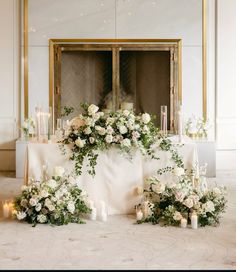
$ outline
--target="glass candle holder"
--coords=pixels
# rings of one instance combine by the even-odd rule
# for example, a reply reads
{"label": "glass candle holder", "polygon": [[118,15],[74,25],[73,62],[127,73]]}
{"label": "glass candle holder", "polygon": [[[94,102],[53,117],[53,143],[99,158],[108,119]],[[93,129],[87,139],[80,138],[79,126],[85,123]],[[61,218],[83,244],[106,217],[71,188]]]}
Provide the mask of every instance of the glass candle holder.
{"label": "glass candle holder", "polygon": [[57,118],[57,130],[62,130],[62,119],[61,118]]}
{"label": "glass candle holder", "polygon": [[161,108],[161,133],[164,135],[162,136],[167,136],[167,107],[166,105],[162,105]]}

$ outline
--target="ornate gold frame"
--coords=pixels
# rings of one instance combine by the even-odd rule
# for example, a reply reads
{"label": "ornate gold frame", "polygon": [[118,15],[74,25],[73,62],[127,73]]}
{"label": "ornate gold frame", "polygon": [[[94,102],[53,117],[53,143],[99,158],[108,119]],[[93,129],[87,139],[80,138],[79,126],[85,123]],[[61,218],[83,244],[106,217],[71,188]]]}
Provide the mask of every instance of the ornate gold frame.
{"label": "ornate gold frame", "polygon": [[[203,116],[206,120],[207,116],[207,65],[206,60],[207,48],[206,39],[207,17],[206,19],[207,11],[207,0],[202,0],[202,73],[203,81],[202,79],[203,109]],[[23,0],[24,6],[24,117],[27,118],[28,116],[28,0]],[[49,73],[51,73],[52,65],[53,61],[52,56],[53,56],[52,52],[53,48],[52,43],[56,41],[60,41],[60,39],[49,40],[49,51],[50,55],[49,68]],[[180,76],[179,85],[179,90],[183,89],[182,88],[182,80]],[[49,78],[50,91],[53,84],[53,80]],[[181,50],[178,50],[178,59],[181,59]],[[50,105],[52,105],[52,98],[50,94],[49,101]],[[179,100],[182,101],[182,93],[179,93]],[[112,42],[113,40],[102,40],[104,41],[108,41]],[[74,39],[67,39],[68,42]],[[92,39],[87,39],[88,43]],[[182,70],[180,64],[180,74]]]}

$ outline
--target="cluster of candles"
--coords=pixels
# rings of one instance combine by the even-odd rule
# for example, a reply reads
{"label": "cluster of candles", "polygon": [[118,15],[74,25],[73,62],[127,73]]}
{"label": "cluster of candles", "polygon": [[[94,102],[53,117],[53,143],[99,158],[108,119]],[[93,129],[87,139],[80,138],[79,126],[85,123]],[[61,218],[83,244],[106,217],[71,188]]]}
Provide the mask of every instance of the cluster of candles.
{"label": "cluster of candles", "polygon": [[10,218],[12,215],[13,208],[13,204],[12,201],[7,200],[5,201],[4,201],[2,206],[3,212],[3,217],[6,218]]}
{"label": "cluster of candles", "polygon": [[99,200],[99,207],[95,207],[94,201],[90,200],[89,201],[88,205],[91,210],[91,212],[89,216],[89,219],[94,221],[95,220],[99,219],[100,220],[105,222],[106,220],[107,222],[107,210],[105,202],[101,200],[100,202]]}
{"label": "cluster of candles", "polygon": [[[139,220],[146,219],[150,213],[149,201],[145,201],[142,203],[142,207],[137,207],[136,210],[136,219]],[[198,227],[198,217],[196,213],[194,212],[193,212],[190,217],[191,221],[191,228],[193,229],[197,229]],[[186,228],[187,226],[187,219],[183,217],[180,222],[180,227],[182,228]]]}

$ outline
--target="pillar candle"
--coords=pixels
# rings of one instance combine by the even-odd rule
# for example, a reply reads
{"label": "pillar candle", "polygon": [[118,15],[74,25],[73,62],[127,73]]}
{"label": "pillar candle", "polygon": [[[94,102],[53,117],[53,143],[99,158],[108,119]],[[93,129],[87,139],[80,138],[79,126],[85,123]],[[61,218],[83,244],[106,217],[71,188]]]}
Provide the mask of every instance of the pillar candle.
{"label": "pillar candle", "polygon": [[4,203],[3,206],[3,216],[4,218],[8,218],[10,214],[10,210],[9,205],[8,203]]}
{"label": "pillar candle", "polygon": [[138,220],[142,220],[143,216],[143,212],[140,210],[139,209],[136,213],[136,219]]}
{"label": "pillar candle", "polygon": [[191,216],[191,225],[192,229],[197,229],[198,227],[198,217],[196,213],[194,211]]}
{"label": "pillar candle", "polygon": [[187,219],[183,218],[181,220],[181,228],[186,228],[187,226]]}

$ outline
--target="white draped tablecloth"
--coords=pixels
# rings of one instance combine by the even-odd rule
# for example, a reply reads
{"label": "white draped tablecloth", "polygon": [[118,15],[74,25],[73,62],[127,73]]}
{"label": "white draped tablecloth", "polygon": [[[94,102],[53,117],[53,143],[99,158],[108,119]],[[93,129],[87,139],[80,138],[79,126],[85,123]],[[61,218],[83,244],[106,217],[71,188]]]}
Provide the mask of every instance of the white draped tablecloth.
{"label": "white draped tablecloth", "polygon": [[[155,173],[160,168],[173,165],[170,153],[161,151],[157,148],[156,155],[161,159],[157,160],[143,157],[138,150],[133,152],[132,160],[129,159],[117,149],[113,148],[99,153],[96,168],[96,174],[94,178],[87,173],[86,160],[84,164],[81,176],[77,177],[79,186],[87,192],[90,199],[98,206],[100,200],[105,201],[109,215],[116,214],[127,214],[134,213],[134,206],[140,202],[141,195],[137,195],[136,188],[139,186],[144,186],[144,180]],[[29,143],[27,147],[25,177],[26,184],[31,177],[36,180],[40,180],[42,175],[42,166],[47,164],[49,176],[53,175],[54,166],[63,166],[69,174],[74,168],[74,162],[69,160],[69,155],[63,155],[57,144]],[[196,144],[189,138],[185,138],[185,143],[183,147],[177,146],[178,153],[182,156],[185,168],[191,169],[198,161]],[[160,176],[160,180],[167,181],[170,179],[170,174]],[[176,142],[176,136],[172,136],[172,141]]]}

